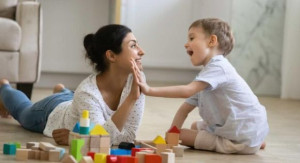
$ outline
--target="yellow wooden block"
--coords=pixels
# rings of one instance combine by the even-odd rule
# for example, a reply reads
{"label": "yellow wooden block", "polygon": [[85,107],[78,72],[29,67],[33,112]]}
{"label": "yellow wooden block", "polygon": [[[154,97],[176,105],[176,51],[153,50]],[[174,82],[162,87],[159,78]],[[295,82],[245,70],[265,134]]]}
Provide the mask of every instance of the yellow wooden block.
{"label": "yellow wooden block", "polygon": [[86,118],[84,119],[89,118],[89,111],[87,110],[83,110],[82,114],[82,118]]}
{"label": "yellow wooden block", "polygon": [[154,144],[166,144],[166,142],[164,138],[162,136],[158,135],[153,141]]}
{"label": "yellow wooden block", "polygon": [[94,125],[96,126],[91,130],[90,135],[109,135],[109,134],[102,126],[97,124],[98,125]]}

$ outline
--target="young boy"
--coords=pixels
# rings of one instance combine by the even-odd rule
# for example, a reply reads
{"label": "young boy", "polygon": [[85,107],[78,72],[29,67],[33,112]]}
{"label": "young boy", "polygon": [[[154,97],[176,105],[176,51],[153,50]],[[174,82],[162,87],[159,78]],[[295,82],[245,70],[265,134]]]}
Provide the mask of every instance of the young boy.
{"label": "young boy", "polygon": [[214,151],[224,153],[253,154],[265,146],[264,140],[269,130],[265,108],[260,103],[248,85],[240,76],[235,69],[225,57],[231,52],[234,44],[234,39],[229,25],[225,22],[219,19],[211,18],[213,19],[200,19],[191,24],[188,33],[188,42],[184,45],[193,65],[198,66],[203,65],[203,68],[193,81],[186,85],[163,87],[149,87],[146,82],[141,79],[139,69],[135,67],[133,62],[134,75],[138,81],[142,91],[145,95],[174,98],[187,98],[185,102],[181,105],[174,118],[171,124],[181,128],[187,116],[195,107],[199,108],[200,115],[204,121],[198,121],[193,123],[190,129],[181,129],[180,139],[182,140],[182,144],[198,149]]}

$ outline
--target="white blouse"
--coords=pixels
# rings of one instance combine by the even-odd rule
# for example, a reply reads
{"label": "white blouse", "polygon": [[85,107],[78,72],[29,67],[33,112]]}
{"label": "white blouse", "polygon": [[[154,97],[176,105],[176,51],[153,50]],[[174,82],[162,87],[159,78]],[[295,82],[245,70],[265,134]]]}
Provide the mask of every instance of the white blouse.
{"label": "white blouse", "polygon": [[[111,139],[111,144],[117,145],[123,141],[127,142],[131,142],[135,139],[137,130],[138,130],[142,117],[144,110],[145,98],[144,94],[141,94],[138,100],[137,100],[128,117],[126,123],[120,132],[111,119],[111,117],[115,112],[108,107],[103,98],[97,86],[96,78],[96,74],[92,74],[84,80],[81,83],[76,90],[74,96],[73,100],[64,102],[58,105],[52,112],[49,116],[46,126],[43,132],[46,136],[52,137],[52,131],[56,129],[63,128],[68,129],[72,131],[73,127],[80,119],[81,114],[83,110],[89,110],[89,117],[92,123],[101,125],[109,132]],[[124,101],[130,92],[133,78],[132,75],[129,75],[125,86],[122,92],[119,105],[120,106]]]}

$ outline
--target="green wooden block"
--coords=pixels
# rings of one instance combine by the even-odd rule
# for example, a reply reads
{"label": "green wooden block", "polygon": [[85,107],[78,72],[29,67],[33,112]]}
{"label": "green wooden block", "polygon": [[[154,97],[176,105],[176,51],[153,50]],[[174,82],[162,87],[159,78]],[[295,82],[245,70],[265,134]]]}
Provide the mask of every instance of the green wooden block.
{"label": "green wooden block", "polygon": [[3,145],[3,154],[8,155],[15,155],[16,153],[16,145],[11,143],[7,143]]}
{"label": "green wooden block", "polygon": [[20,148],[21,148],[21,146],[20,142],[14,142],[14,144],[15,144],[17,149]]}
{"label": "green wooden block", "polygon": [[84,145],[84,140],[82,139],[73,139],[71,143],[71,155],[78,161],[80,161],[82,157],[81,150],[81,149]]}

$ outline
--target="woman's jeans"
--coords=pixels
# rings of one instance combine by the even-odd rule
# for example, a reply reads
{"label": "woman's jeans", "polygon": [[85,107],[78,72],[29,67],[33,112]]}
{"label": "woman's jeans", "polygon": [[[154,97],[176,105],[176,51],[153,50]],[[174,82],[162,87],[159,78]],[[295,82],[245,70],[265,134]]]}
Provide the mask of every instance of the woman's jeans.
{"label": "woman's jeans", "polygon": [[60,92],[47,97],[42,100],[37,102],[33,104],[29,98],[22,92],[13,88],[8,84],[3,84],[0,89],[0,100],[2,100],[3,104],[8,111],[13,117],[15,119],[20,123],[22,127],[31,131],[42,133],[46,125],[49,116],[56,106],[63,102],[73,100],[74,93],[68,89],[64,89]]}

